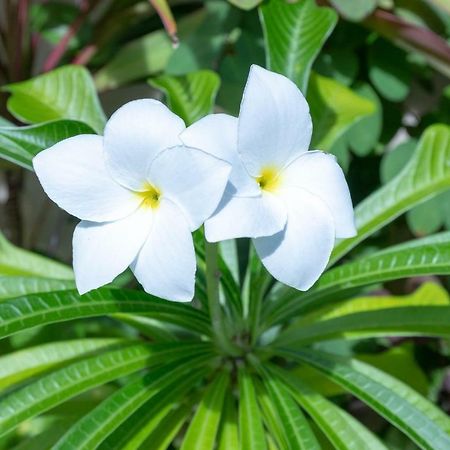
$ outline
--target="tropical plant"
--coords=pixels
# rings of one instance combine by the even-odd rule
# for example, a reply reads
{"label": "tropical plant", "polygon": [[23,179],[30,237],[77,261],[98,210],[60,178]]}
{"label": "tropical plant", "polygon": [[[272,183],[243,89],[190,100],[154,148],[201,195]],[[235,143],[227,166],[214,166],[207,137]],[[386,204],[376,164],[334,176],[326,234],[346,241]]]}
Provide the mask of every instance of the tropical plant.
{"label": "tropical plant", "polygon": [[[373,295],[384,284],[409,278],[450,275],[450,232],[444,231],[403,242],[373,239],[401,216],[447,195],[450,187],[450,127],[444,123],[425,124],[417,143],[402,160],[383,164],[397,164],[380,186],[355,207],[357,237],[337,241],[328,268],[312,288],[304,293],[276,282],[264,268],[248,240],[224,241],[217,245],[206,242],[201,229],[194,236],[198,267],[195,300],[188,305],[159,299],[132,287],[127,272],[108,286],[80,296],[75,288],[71,267],[13,244],[0,236],[0,449],[196,449],[288,450],[325,448],[362,449],[406,448],[410,443],[422,449],[443,450],[450,448],[450,419],[427,395],[423,373],[404,346],[389,348],[385,338],[417,337],[450,339],[450,298],[446,290],[431,280],[410,293]],[[191,50],[213,32],[191,18],[186,15],[179,49],[173,51],[161,29],[124,46],[111,61],[99,61],[94,81],[82,66],[66,65],[29,80],[7,84],[9,118],[29,125],[0,124],[0,156],[11,165],[31,170],[34,155],[67,137],[103,131],[105,116],[94,88],[108,88],[156,74],[149,82],[164,92],[167,103],[188,125],[212,111],[214,103],[231,112],[236,106],[231,94],[237,89],[230,81],[230,66],[242,57],[245,38],[239,37],[238,52],[222,60],[222,90],[216,100],[221,78],[209,69],[217,42],[207,42],[201,56],[208,62],[195,66]],[[307,0],[293,4],[272,0],[259,6],[268,68],[289,76],[307,96],[314,125],[313,146],[336,153],[342,163],[350,151],[369,154],[381,139],[377,123],[381,100],[368,83],[355,87],[341,79],[349,72],[338,70],[320,51],[338,22],[335,10]],[[375,0],[362,9],[347,7],[351,2],[334,0],[329,3],[350,20],[366,19],[364,25],[383,35],[390,33]],[[381,91],[403,99],[409,84],[400,76],[392,78],[399,83],[388,89],[383,78],[390,70],[371,65],[371,81]],[[348,411],[349,398],[360,400],[381,418],[382,433],[363,423]],[[164,54],[136,60],[144,45]],[[427,63],[444,70],[442,52]],[[416,35],[407,32],[396,39],[406,46]],[[224,31],[214,30],[222,48],[229,35]],[[431,59],[426,40],[415,49]],[[260,2],[231,2],[250,9]],[[188,74],[179,68],[187,61],[194,65]],[[373,48],[370,58],[379,58],[380,49]],[[440,18],[444,13],[431,1]],[[217,1],[206,8],[222,8]],[[242,25],[242,35],[251,33]],[[399,430],[407,442],[394,433]]]}

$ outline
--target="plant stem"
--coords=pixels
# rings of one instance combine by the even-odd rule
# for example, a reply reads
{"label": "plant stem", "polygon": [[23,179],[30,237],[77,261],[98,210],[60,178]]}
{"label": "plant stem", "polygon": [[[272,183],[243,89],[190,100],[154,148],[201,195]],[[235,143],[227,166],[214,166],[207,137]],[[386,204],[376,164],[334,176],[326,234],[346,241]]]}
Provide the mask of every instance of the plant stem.
{"label": "plant stem", "polygon": [[218,245],[215,243],[210,243],[205,240],[205,251],[206,273],[207,290],[209,310],[213,331],[215,341],[219,348],[226,354],[232,356],[238,356],[242,354],[242,350],[236,345],[231,342],[228,337],[223,319],[223,311],[220,304],[219,289],[219,283],[220,273],[218,269]]}

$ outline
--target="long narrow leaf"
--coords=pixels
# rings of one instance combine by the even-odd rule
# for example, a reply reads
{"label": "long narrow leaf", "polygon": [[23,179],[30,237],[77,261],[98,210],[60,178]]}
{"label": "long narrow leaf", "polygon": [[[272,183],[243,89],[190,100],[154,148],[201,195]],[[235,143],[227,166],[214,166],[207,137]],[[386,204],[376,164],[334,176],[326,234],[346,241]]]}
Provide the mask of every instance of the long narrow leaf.
{"label": "long narrow leaf", "polygon": [[286,356],[311,365],[328,376],[332,380],[339,384],[358,397],[408,436],[420,447],[427,450],[447,450],[450,446],[450,419],[440,410],[403,383],[388,375],[360,361],[352,360],[346,360],[315,351],[304,350],[296,352],[282,352]]}
{"label": "long narrow leaf", "polygon": [[188,305],[162,300],[137,291],[105,289],[90,292],[82,296],[75,291],[71,290],[40,294],[33,294],[0,302],[0,338],[31,328],[35,326],[87,317],[92,317],[119,312],[128,313],[141,313],[203,333],[209,333],[209,324],[205,314]]}

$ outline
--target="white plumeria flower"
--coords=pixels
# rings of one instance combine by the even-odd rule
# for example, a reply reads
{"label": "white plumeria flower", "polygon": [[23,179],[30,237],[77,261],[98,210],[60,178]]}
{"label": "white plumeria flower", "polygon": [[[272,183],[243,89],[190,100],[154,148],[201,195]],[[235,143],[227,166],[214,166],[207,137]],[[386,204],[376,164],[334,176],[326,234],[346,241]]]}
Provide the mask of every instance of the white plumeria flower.
{"label": "white plumeria flower", "polygon": [[129,266],[147,292],[169,300],[190,301],[194,294],[196,260],[191,232],[200,227],[216,208],[224,191],[231,169],[230,164],[200,150],[183,146],[178,136],[185,128],[184,122],[161,103],[154,100],[144,99],[128,103],[115,112],[106,125],[104,137],[93,135],[81,135],[67,139],[40,153],[33,160],[34,169],[45,191],[51,199],[68,212],[82,220],[76,228],[73,238],[73,261],[77,287],[81,294],[110,282]]}
{"label": "white plumeria flower", "polygon": [[336,237],[343,238],[355,235],[353,208],[347,184],[342,171],[333,156],[319,151],[308,151],[312,132],[312,125],[308,104],[299,89],[288,78],[253,65],[246,85],[241,105],[239,119],[223,114],[209,115],[185,130],[180,136],[184,144],[201,148],[210,153],[231,163],[233,168],[224,196],[215,213],[205,224],[206,239],[212,242],[241,237],[253,238],[257,252],[268,271],[278,280],[300,290],[307,290],[313,285],[327,265]]}

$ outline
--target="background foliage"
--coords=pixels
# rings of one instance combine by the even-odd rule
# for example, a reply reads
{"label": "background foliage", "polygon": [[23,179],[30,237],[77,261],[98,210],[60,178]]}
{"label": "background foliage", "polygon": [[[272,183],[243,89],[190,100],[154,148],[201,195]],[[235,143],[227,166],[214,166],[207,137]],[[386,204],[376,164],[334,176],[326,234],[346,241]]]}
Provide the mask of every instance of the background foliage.
{"label": "background foliage", "polygon": [[[450,449],[449,390],[450,297],[448,293],[450,266],[450,86],[450,4],[445,0],[284,1],[278,0],[138,1],[46,1],[0,0],[0,152],[1,160],[0,219],[0,360],[0,449],[216,449]],[[127,272],[111,285],[81,297],[76,293],[70,263],[70,237],[76,222],[45,199],[32,172],[31,157],[60,140],[81,133],[101,133],[107,116],[125,101],[141,97],[161,98],[189,124],[213,110],[236,114],[250,64],[259,64],[290,77],[308,98],[314,125],[313,147],[335,154],[346,172],[356,209],[358,236],[336,243],[329,269],[309,292],[301,293],[275,282],[262,268],[247,240],[221,243],[219,261],[223,345],[210,318],[204,241],[200,230],[195,236],[199,267],[196,300],[190,305],[171,303],[145,295]]]}

